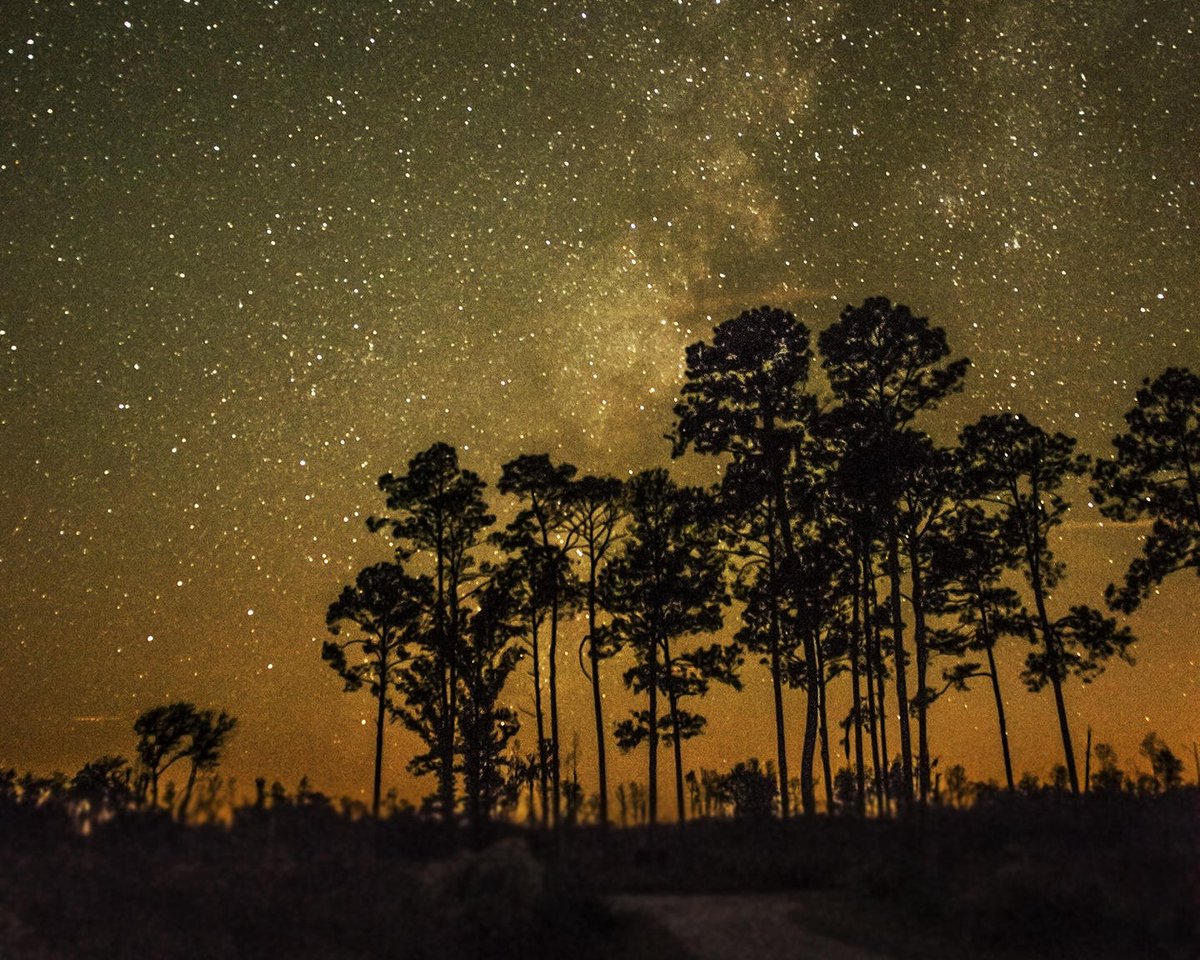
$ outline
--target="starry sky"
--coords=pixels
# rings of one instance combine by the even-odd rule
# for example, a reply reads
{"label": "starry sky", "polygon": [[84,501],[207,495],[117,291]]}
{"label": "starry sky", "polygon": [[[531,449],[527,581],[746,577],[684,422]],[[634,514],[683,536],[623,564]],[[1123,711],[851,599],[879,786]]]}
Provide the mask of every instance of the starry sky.
{"label": "starry sky", "polygon": [[[293,784],[303,772],[329,793],[366,795],[372,752],[369,698],[346,695],[319,655],[325,607],[357,569],[389,554],[362,521],[382,506],[374,480],[439,438],[459,446],[464,463],[490,480],[517,453],[546,451],[587,471],[622,473],[662,463],[685,347],[740,310],[766,302],[790,309],[815,332],[868,295],[886,294],[945,327],[954,352],[974,360],[966,390],[925,426],[946,436],[982,412],[1013,408],[1103,454],[1139,381],[1170,364],[1199,366],[1200,242],[1200,13],[1194,4],[1137,0],[925,3],[714,0],[298,3],[285,0],[12,0],[0,25],[0,735],[0,765],[72,771],[91,756],[132,750],[132,718],[169,697],[230,709],[243,722],[225,768],[246,783],[259,773]],[[1090,723],[1130,766],[1142,733],[1154,728],[1183,755],[1200,735],[1200,662],[1186,614],[1194,608],[1195,582],[1170,582],[1131,619],[1141,641],[1137,668],[1119,664],[1091,688],[1067,688],[1077,737]],[[1094,601],[1136,550],[1136,532],[1101,523],[1082,488],[1056,548],[1069,565],[1068,598]],[[773,748],[766,675],[748,668],[746,693],[712,697],[710,735],[688,746],[688,763],[720,766]],[[931,716],[934,751],[984,777],[1001,774],[986,691],[939,702]],[[1015,765],[1044,775],[1056,759],[1051,700],[1019,689],[1015,646],[1005,663]],[[589,779],[591,719],[571,643],[564,643],[564,750],[578,728],[581,778]],[[385,780],[414,800],[424,791],[401,772],[413,744],[394,727]],[[716,465],[684,462],[684,476],[712,480]],[[614,779],[638,775],[642,759],[617,760]],[[531,686],[523,674],[510,695],[528,709]],[[798,749],[801,700],[788,703]],[[612,720],[626,702],[610,682]]]}

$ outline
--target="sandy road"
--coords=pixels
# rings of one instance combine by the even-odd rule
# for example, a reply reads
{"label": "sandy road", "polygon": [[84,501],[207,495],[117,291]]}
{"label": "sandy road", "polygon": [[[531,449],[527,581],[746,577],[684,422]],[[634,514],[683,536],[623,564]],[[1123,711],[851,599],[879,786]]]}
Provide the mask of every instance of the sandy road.
{"label": "sandy road", "polygon": [[696,960],[752,960],[760,957],[772,960],[889,960],[885,956],[811,932],[803,926],[803,894],[789,893],[693,895],[618,895],[609,900],[616,910],[639,913],[652,918],[676,938]]}

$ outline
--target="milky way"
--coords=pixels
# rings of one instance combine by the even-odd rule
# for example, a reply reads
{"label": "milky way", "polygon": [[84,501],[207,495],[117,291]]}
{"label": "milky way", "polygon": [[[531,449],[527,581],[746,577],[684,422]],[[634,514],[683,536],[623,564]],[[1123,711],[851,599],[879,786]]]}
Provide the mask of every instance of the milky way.
{"label": "milky way", "polygon": [[[1138,383],[1171,363],[1198,366],[1200,42],[1194,5],[1156,2],[967,2],[950,4],[682,2],[524,3],[15,2],[3,12],[0,171],[0,628],[0,765],[71,770],[98,752],[130,752],[132,717],[169,697],[225,707],[243,719],[229,768],[359,793],[370,761],[367,699],[346,696],[319,656],[325,606],[356,569],[388,552],[362,521],[381,506],[374,480],[438,438],[459,445],[465,462],[491,480],[516,453],[547,451],[588,471],[621,472],[661,463],[685,346],[743,308],[771,302],[820,330],[849,302],[884,293],[945,326],[954,351],[974,360],[966,392],[943,411],[942,428],[1009,406],[1103,454]],[[1200,724],[1196,653],[1181,634],[1189,584],[1171,584],[1133,619],[1144,662],[1069,693],[1076,718],[1129,753],[1146,728],[1186,745]],[[1059,550],[1088,599],[1124,569],[1135,535],[1101,526],[1083,491]],[[720,699],[695,761],[716,765],[771,748],[764,692],[756,678],[741,700]],[[978,774],[996,774],[987,704],[965,696],[938,708],[933,735]],[[1018,689],[1012,660],[1016,763],[1043,774],[1054,754],[1041,730],[1050,706]],[[566,714],[589,751],[582,681]],[[734,703],[764,717],[750,736],[728,715]],[[400,771],[408,743],[397,737],[389,778],[417,796]]]}

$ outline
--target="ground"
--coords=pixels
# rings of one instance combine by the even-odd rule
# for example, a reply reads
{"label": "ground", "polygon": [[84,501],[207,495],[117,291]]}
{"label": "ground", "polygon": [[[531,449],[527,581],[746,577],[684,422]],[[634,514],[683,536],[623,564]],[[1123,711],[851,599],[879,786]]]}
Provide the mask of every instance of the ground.
{"label": "ground", "polygon": [[782,892],[765,894],[685,895],[621,895],[611,898],[610,903],[618,913],[640,914],[657,922],[666,929],[695,960],[741,960],[752,957],[769,957],[775,960],[888,960],[885,955],[844,943],[806,928],[807,915],[814,907],[814,897],[808,893]]}

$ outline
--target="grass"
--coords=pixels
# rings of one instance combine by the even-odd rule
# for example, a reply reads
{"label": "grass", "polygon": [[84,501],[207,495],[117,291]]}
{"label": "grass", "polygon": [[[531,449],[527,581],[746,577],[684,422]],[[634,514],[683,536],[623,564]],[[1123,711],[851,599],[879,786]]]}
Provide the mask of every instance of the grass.
{"label": "grass", "polygon": [[1162,797],[1073,803],[1051,798],[1020,798],[963,811],[935,809],[905,820],[706,821],[659,829],[652,855],[646,830],[578,828],[556,838],[503,827],[492,845],[475,852],[462,848],[463,835],[410,817],[377,824],[299,808],[239,816],[233,826],[182,827],[160,817],[123,816],[81,837],[64,814],[52,809],[0,808],[0,955],[39,960],[103,957],[114,960],[287,957],[291,960],[571,957],[575,960],[639,960],[682,955],[677,943],[647,920],[606,910],[604,898],[613,893],[732,893],[792,891],[805,928],[899,958],[1014,960],[1018,957],[1179,960],[1200,954],[1200,797],[1194,789]]}

